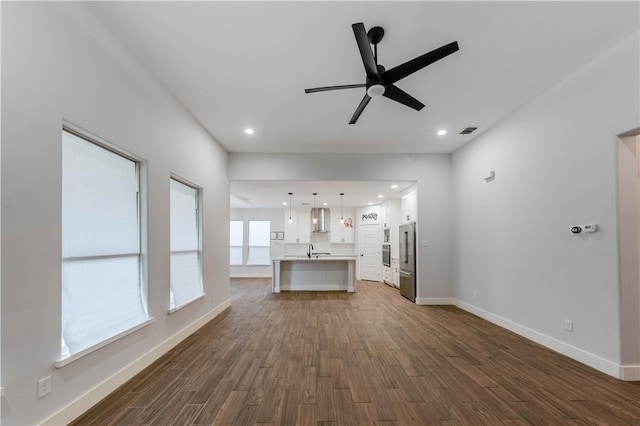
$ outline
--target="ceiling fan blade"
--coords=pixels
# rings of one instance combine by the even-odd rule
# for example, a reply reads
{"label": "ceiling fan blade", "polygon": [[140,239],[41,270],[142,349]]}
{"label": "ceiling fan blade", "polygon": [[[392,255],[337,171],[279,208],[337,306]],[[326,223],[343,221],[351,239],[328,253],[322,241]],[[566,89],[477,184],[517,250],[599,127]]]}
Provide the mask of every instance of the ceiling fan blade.
{"label": "ceiling fan blade", "polygon": [[381,78],[385,86],[390,85],[423,68],[459,50],[458,43],[454,41],[453,42],[422,55],[395,67],[382,73]]}
{"label": "ceiling fan blade", "polygon": [[383,95],[385,97],[400,103],[416,110],[420,111],[425,105],[410,95],[394,85],[389,85],[391,86],[387,86]]}
{"label": "ceiling fan blade", "polygon": [[366,84],[355,84],[351,85],[346,85],[332,86],[313,88],[305,89],[305,93],[311,93],[327,91],[346,89],[357,88],[366,87]]}
{"label": "ceiling fan blade", "polygon": [[352,27],[364,65],[367,77],[368,77],[376,81],[380,81],[380,76],[374,56],[370,46],[366,30],[363,23],[354,23]]}
{"label": "ceiling fan blade", "polygon": [[349,123],[350,124],[355,124],[361,114],[371,99],[370,95],[365,94],[353,115]]}

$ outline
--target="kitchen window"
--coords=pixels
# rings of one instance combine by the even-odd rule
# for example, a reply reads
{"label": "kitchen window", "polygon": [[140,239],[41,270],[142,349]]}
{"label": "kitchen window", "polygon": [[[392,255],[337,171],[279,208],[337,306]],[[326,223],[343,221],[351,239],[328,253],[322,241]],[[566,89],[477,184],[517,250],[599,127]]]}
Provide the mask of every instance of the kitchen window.
{"label": "kitchen window", "polygon": [[139,186],[140,163],[129,156],[114,149],[108,145],[65,128],[62,135],[62,309],[62,343],[60,360],[55,365],[59,367],[149,323],[146,294],[141,255],[140,208],[141,204]]}
{"label": "kitchen window", "polygon": [[270,221],[249,221],[249,247],[247,265],[270,265],[271,261],[270,254]]}
{"label": "kitchen window", "polygon": [[230,265],[243,265],[243,241],[244,237],[243,228],[243,221],[236,221],[232,220],[230,223],[230,244],[229,242],[230,250]]}
{"label": "kitchen window", "polygon": [[199,197],[200,189],[171,177],[170,184],[170,293],[169,313],[173,312],[191,303],[204,295],[202,279],[201,245]]}

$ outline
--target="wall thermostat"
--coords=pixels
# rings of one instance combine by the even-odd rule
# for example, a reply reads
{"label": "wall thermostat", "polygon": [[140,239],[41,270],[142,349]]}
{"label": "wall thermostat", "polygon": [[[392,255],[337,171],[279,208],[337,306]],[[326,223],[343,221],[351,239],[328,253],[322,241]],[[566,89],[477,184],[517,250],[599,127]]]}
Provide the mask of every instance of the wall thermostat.
{"label": "wall thermostat", "polygon": [[570,230],[572,234],[579,234],[583,232],[588,233],[592,233],[596,232],[598,228],[596,224],[588,224],[584,225],[573,225],[570,229]]}

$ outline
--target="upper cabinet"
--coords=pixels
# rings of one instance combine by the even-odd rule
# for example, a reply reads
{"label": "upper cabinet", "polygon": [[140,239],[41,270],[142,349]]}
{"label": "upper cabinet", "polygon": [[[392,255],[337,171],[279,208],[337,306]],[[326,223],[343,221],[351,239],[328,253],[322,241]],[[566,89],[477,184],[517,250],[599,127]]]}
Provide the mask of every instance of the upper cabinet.
{"label": "upper cabinet", "polygon": [[388,208],[388,202],[385,201],[385,202],[380,205],[380,220],[383,229],[389,229],[390,225],[390,220]]}
{"label": "upper cabinet", "polygon": [[415,188],[404,195],[401,200],[401,214],[400,223],[403,224],[417,221],[417,206],[416,193]]}
{"label": "upper cabinet", "polygon": [[307,244],[311,242],[311,213],[310,209],[291,209],[291,223],[289,223],[289,210],[285,208],[285,243],[305,243]]}
{"label": "upper cabinet", "polygon": [[394,199],[390,199],[381,204],[380,208],[380,212],[382,227],[385,231],[386,230],[396,229],[401,222],[400,217],[400,200]]}
{"label": "upper cabinet", "polygon": [[330,214],[331,218],[331,222],[330,243],[342,243],[353,244],[355,241],[355,230],[354,225],[355,221],[354,216],[354,211],[350,209],[343,210],[344,223],[340,223],[340,210],[332,209]]}

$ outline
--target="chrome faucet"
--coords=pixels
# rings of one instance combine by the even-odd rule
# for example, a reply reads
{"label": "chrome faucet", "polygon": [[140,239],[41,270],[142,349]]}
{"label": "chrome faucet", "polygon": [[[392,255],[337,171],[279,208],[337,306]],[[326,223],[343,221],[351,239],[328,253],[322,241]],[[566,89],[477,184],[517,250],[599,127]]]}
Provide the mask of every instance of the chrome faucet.
{"label": "chrome faucet", "polygon": [[311,253],[314,248],[313,244],[310,243],[308,247],[307,257],[311,258]]}

